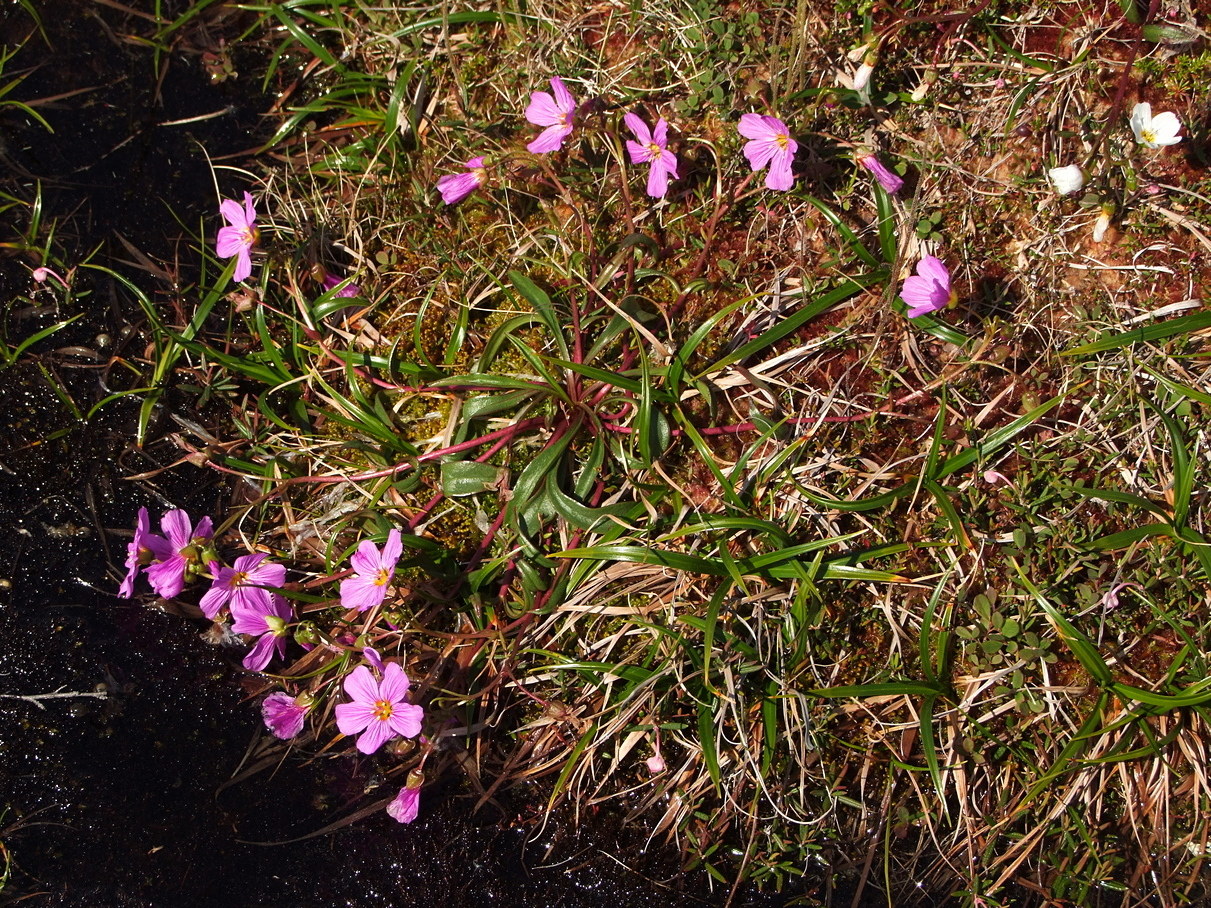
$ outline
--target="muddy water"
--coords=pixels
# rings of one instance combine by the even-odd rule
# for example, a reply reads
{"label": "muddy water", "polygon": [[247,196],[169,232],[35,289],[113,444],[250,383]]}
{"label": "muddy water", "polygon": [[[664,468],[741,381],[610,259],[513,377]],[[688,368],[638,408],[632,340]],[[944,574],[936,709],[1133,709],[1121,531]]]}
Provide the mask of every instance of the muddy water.
{"label": "muddy water", "polygon": [[[225,492],[212,475],[186,465],[138,485],[122,478],[176,461],[181,452],[161,439],[138,451],[132,444],[137,402],[117,400],[86,421],[80,418],[96,401],[139,380],[121,368],[106,368],[112,357],[138,358],[147,344],[138,309],[119,284],[96,274],[76,278],[88,294],[82,308],[67,306],[53,289],[39,288],[28,303],[37,256],[0,247],[1,337],[12,342],[80,311],[84,317],[0,374],[0,694],[0,840],[14,863],[0,899],[27,897],[21,904],[75,906],[170,906],[499,905],[558,906],[720,904],[724,894],[679,875],[672,855],[645,849],[642,835],[602,816],[579,831],[556,823],[528,845],[540,799],[516,792],[496,810],[470,814],[470,800],[455,787],[426,789],[421,820],[405,828],[381,814],[333,834],[275,848],[251,843],[300,837],[391,791],[376,790],[370,764],[345,755],[304,765],[292,760],[248,783],[222,788],[261,731],[258,712],[244,701],[236,657],[201,642],[196,625],[114,595],[125,541],[111,530],[131,527],[138,507],[221,514]],[[0,181],[5,192],[31,203],[41,185],[44,223],[56,223],[56,242],[69,262],[100,248],[95,260],[122,269],[150,289],[154,282],[124,264],[135,258],[120,236],[154,261],[169,266],[192,257],[173,214],[190,224],[214,209],[213,184],[201,148],[218,157],[250,149],[268,102],[250,76],[213,81],[206,67],[216,38],[201,19],[156,66],[140,41],[155,3],[37,2],[46,34],[38,34],[18,4],[4,0],[0,23],[6,46],[26,45],[6,67],[5,78],[28,72],[15,97],[35,103],[54,129],[51,135],[18,111],[0,108]],[[30,222],[26,208],[0,213],[0,242],[14,242]],[[188,413],[189,398],[170,395],[151,435],[163,439],[169,409]],[[237,72],[257,62],[238,52],[230,59]],[[750,897],[735,904],[777,904],[779,900]]]}

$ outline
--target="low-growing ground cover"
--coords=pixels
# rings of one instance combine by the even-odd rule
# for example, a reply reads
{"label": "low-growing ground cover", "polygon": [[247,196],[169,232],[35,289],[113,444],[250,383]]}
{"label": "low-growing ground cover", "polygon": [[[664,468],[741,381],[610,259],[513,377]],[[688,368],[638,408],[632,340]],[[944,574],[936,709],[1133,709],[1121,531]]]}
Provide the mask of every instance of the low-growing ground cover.
{"label": "low-growing ground cover", "polygon": [[125,286],[144,305],[154,345],[142,363],[145,427],[164,388],[187,387],[213,424],[185,426],[182,469],[218,470],[232,477],[230,514],[147,516],[132,541],[125,594],[154,591],[211,620],[216,641],[242,642],[270,732],[244,767],[249,779],[283,759],[357,755],[367,803],[334,829],[379,809],[410,823],[433,785],[478,807],[513,785],[543,779],[549,805],[613,806],[729,888],[743,879],[828,901],[835,886],[905,904],[1166,903],[1202,897],[1206,847],[1207,617],[1211,556],[1206,529],[1207,355],[1207,22],[1186,9],[991,2],[973,10],[801,4],[792,9],[716,4],[453,6],[403,10],[296,0],[278,4],[197,4],[153,32],[166,52],[206,25],[227,36],[206,49],[220,78],[229,45],[262,48],[280,125],[265,149],[238,168],[215,162],[223,208],[195,234],[202,275],[165,310],[137,280]]}

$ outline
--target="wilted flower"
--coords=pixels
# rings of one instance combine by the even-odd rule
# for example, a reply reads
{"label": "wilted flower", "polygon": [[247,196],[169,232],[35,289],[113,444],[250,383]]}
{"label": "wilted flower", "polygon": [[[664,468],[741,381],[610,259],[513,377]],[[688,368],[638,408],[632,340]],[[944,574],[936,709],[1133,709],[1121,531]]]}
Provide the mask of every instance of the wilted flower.
{"label": "wilted flower", "polygon": [[[323,291],[328,292],[342,283],[345,279],[337,276],[325,271],[324,276],[321,282]],[[347,298],[360,296],[362,291],[359,285],[355,283],[349,283],[334,295],[338,298]]]}
{"label": "wilted flower", "polygon": [[1156,148],[1175,144],[1181,141],[1180,131],[1181,123],[1174,113],[1166,111],[1152,117],[1150,102],[1138,102],[1133,109],[1129,122],[1137,142],[1149,148]]}
{"label": "wilted flower", "polygon": [[1056,192],[1061,195],[1067,195],[1078,191],[1084,186],[1084,174],[1080,167],[1075,164],[1053,168],[1048,171],[1048,177]]}
{"label": "wilted flower", "polygon": [[1093,242],[1098,243],[1103,242],[1106,233],[1111,223],[1112,218],[1115,211],[1115,207],[1113,203],[1108,202],[1101,205],[1099,215],[1094,224],[1092,235]]}
{"label": "wilted flower", "polygon": [[31,275],[35,282],[42,283],[46,282],[49,278],[53,277],[65,288],[70,289],[69,285],[65,279],[52,269],[43,265],[34,269]]}
{"label": "wilted flower", "polygon": [[256,215],[251,194],[245,191],[243,208],[235,200],[222,200],[219,211],[229,224],[220,229],[217,236],[216,249],[218,255],[223,258],[236,256],[237,260],[232,279],[239,283],[251,275],[252,268],[250,251],[260,238],[255,220]]}
{"label": "wilted flower", "polygon": [[775,117],[749,113],[742,116],[738,125],[738,131],[745,137],[750,139],[743,149],[754,173],[769,165],[765,183],[769,189],[781,191],[789,190],[793,185],[792,163],[798,148],[797,142],[791,137],[785,124]]}
{"label": "wilted flower", "polygon": [[649,772],[653,774],[657,774],[664,771],[668,766],[659,751],[645,761],[645,765]]}
{"label": "wilted flower", "polygon": [[171,598],[179,594],[184,587],[187,572],[201,563],[202,547],[209,542],[213,534],[212,523],[209,517],[201,517],[195,530],[191,525],[191,521],[187,513],[182,510],[174,510],[165,514],[161,520],[161,528],[167,538],[165,554],[159,562],[147,568],[148,579],[156,593],[164,598]]}
{"label": "wilted flower", "polygon": [[355,575],[341,581],[340,592],[342,607],[365,611],[381,604],[386,595],[388,585],[393,577],[396,564],[402,552],[402,545],[399,529],[392,529],[381,552],[371,540],[364,540],[350,560]]}
{"label": "wilted flower", "polygon": [[438,179],[436,184],[444,203],[448,205],[456,204],[464,199],[486,182],[487,177],[483,155],[469,160],[464,165],[468,172],[443,176]]}
{"label": "wilted flower", "polygon": [[577,105],[575,100],[562,81],[556,76],[550,80],[554,95],[546,92],[533,92],[524,117],[530,122],[546,128],[532,141],[526,147],[531,153],[543,153],[552,152],[561,148],[564,141],[573,129],[573,123]]}
{"label": "wilted flower", "polygon": [[420,790],[404,787],[399,792],[395,799],[388,804],[386,810],[391,817],[401,823],[409,824],[417,818],[419,811],[419,800]]}
{"label": "wilted flower", "polygon": [[389,739],[396,736],[415,737],[420,733],[424,710],[419,706],[407,703],[405,698],[410,682],[398,663],[388,663],[385,668],[381,682],[377,681],[366,666],[359,666],[345,678],[344,687],[352,702],[339,704],[334,708],[339,730],[344,735],[360,734],[356,749],[367,754],[374,753]]}
{"label": "wilted flower", "polygon": [[665,197],[669,178],[677,179],[677,160],[674,154],[667,149],[667,133],[668,125],[664,118],[659,119],[654,129],[650,131],[642,119],[633,113],[629,112],[624,115],[624,122],[635,136],[635,141],[627,140],[625,144],[633,164],[647,163],[651,165],[646,190],[649,195],[655,198]]}
{"label": "wilted flower", "polygon": [[255,635],[259,638],[243,661],[244,667],[251,671],[260,671],[270,662],[275,651],[280,656],[285,656],[288,635],[287,624],[294,620],[294,610],[281,595],[272,592],[264,599],[255,599],[245,604],[232,603],[232,621],[231,629],[234,633]]}
{"label": "wilted flower", "polygon": [[412,822],[417,818],[419,811],[419,800],[420,790],[424,780],[423,772],[418,767],[409,773],[405,786],[401,788],[395,799],[387,805],[386,811],[394,819],[401,823],[407,824]]}
{"label": "wilted flower", "polygon": [[262,703],[262,713],[265,726],[279,739],[287,740],[297,736],[302,729],[305,717],[311,706],[311,697],[305,693],[296,698],[282,692],[275,692],[268,695]]}
{"label": "wilted flower", "polygon": [[874,175],[881,186],[890,194],[896,194],[903,186],[904,180],[887,168],[875,155],[867,153],[859,153],[856,157],[857,161]]}
{"label": "wilted flower", "polygon": [[918,262],[915,274],[905,280],[900,296],[909,307],[907,317],[915,317],[942,309],[953,302],[955,298],[950,285],[950,275],[944,264],[937,257],[926,255]]}
{"label": "wilted flower", "polygon": [[201,598],[199,605],[206,618],[213,620],[222,608],[230,602],[233,610],[237,608],[248,609],[255,603],[265,603],[271,595],[264,587],[282,587],[287,570],[284,565],[265,561],[269,556],[261,552],[238,557],[231,568],[223,566],[216,561],[210,562],[210,569],[214,578],[212,586]]}

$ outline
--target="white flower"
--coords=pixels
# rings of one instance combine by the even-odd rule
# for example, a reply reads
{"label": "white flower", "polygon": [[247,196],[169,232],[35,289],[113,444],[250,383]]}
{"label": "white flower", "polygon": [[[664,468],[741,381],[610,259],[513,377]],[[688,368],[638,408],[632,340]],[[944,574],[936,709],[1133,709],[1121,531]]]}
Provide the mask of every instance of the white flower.
{"label": "white flower", "polygon": [[1075,164],[1053,168],[1048,171],[1048,177],[1056,192],[1061,195],[1067,195],[1078,191],[1084,186],[1084,175],[1080,167]]}
{"label": "white flower", "polygon": [[1174,113],[1166,111],[1152,117],[1150,103],[1140,101],[1133,109],[1129,122],[1137,142],[1149,148],[1156,148],[1176,144],[1182,140],[1178,134],[1182,125]]}

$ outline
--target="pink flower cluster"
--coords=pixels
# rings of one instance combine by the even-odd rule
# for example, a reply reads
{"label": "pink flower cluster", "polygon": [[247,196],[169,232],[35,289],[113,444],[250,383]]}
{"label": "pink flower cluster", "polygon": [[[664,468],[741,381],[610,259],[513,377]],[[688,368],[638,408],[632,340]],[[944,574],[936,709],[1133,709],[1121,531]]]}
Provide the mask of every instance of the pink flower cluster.
{"label": "pink flower cluster", "polygon": [[160,525],[163,535],[151,534],[148,508],[141,508],[138,514],[134,536],[129,544],[125,563],[127,573],[119,588],[119,596],[129,598],[133,595],[135,583],[140,572],[145,570],[149,582],[157,594],[163,598],[171,598],[180,594],[188,581],[193,579],[201,572],[204,552],[210,545],[213,534],[212,522],[209,517],[203,517],[194,528],[188,514],[181,510],[172,510],[163,515]]}
{"label": "pink flower cluster", "polygon": [[224,608],[230,609],[233,633],[254,635],[258,638],[242,663],[248,670],[263,670],[275,653],[284,657],[290,623],[295,619],[293,608],[273,588],[281,587],[285,579],[285,566],[267,561],[266,554],[256,553],[238,557],[232,567],[222,566],[213,550],[213,529],[210,517],[202,517],[194,527],[187,512],[178,509],[167,512],[161,520],[162,535],[151,533],[148,510],[141,507],[125,562],[127,573],[119,588],[119,597],[133,597],[135,583],[141,571],[145,571],[151,586],[160,597],[167,598],[178,596],[188,583],[203,575],[205,564],[210,570],[213,586],[202,596],[199,606],[208,620],[217,620]]}

